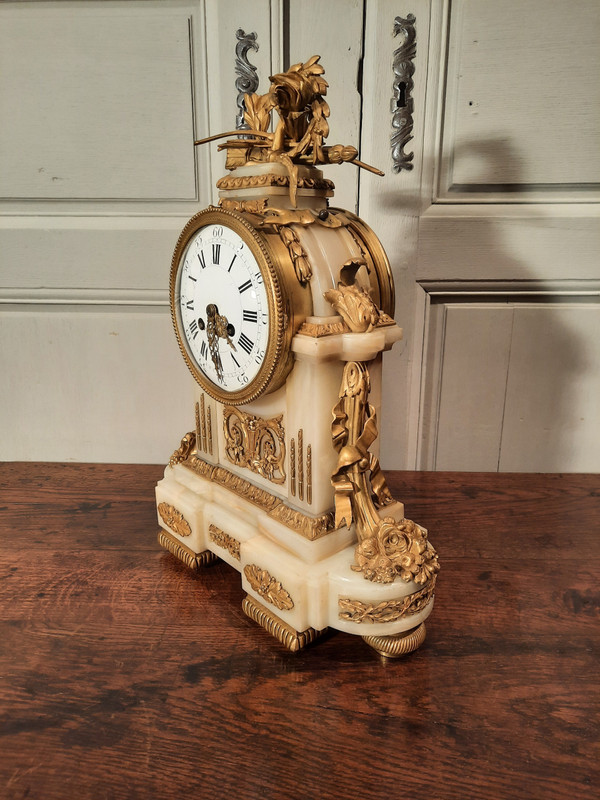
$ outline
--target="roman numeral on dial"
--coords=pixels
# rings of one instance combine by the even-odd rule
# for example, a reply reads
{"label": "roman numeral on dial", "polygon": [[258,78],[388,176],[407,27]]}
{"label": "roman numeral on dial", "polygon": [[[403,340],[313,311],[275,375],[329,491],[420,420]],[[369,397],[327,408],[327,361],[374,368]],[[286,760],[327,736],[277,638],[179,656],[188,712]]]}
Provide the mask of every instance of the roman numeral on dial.
{"label": "roman numeral on dial", "polygon": [[254,343],[242,332],[239,338],[238,343],[249,355],[254,345]]}
{"label": "roman numeral on dial", "polygon": [[213,244],[212,247],[212,258],[214,266],[219,264],[220,257],[220,253],[221,245],[219,244]]}
{"label": "roman numeral on dial", "polygon": [[239,293],[243,293],[251,287],[251,280],[247,280],[247,281],[240,285],[238,288]]}
{"label": "roman numeral on dial", "polygon": [[205,269],[206,267],[205,257],[203,252],[202,250],[199,254],[198,252],[198,258],[200,262],[202,269]]}
{"label": "roman numeral on dial", "polygon": [[247,322],[250,322],[257,323],[257,321],[258,315],[256,311],[253,311],[243,310],[243,320]]}
{"label": "roman numeral on dial", "polygon": [[201,357],[206,360],[208,353],[208,349],[205,341],[203,341],[201,347]]}
{"label": "roman numeral on dial", "polygon": [[199,330],[197,321],[193,319],[189,326],[189,330],[191,335],[194,340],[198,334]]}

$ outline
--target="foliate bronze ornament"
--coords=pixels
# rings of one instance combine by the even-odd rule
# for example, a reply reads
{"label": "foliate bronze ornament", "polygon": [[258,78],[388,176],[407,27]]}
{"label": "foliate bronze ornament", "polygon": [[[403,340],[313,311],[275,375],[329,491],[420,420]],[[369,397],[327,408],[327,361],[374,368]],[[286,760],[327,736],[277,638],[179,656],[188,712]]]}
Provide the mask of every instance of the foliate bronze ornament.
{"label": "foliate bronze ornament", "polygon": [[312,541],[337,529],[337,527],[334,522],[334,516],[333,512],[328,512],[317,517],[308,516],[297,510],[289,507],[281,501],[273,510],[269,512],[269,516],[277,520],[306,538]]}
{"label": "foliate bronze ornament", "polygon": [[293,600],[287,591],[282,587],[281,583],[271,576],[269,572],[254,564],[244,566],[244,573],[252,589],[261,597],[276,607],[280,610],[291,610],[294,606]]}
{"label": "foliate bronze ornament", "polygon": [[219,201],[219,206],[226,210],[238,212],[243,212],[255,214],[261,214],[266,208],[269,200],[265,198],[246,200],[238,200],[221,198]]}
{"label": "foliate bronze ornament", "polygon": [[306,515],[300,511],[291,508],[277,497],[224,468],[205,461],[193,453],[188,459],[182,462],[183,466],[204,478],[218,484],[255,505],[267,513],[271,517],[305,538],[312,541],[330,533],[336,530],[333,511],[316,517]]}
{"label": "foliate bronze ornament", "polygon": [[358,541],[355,553],[356,563],[351,568],[362,573],[366,579],[381,583],[392,583],[398,575],[405,582],[426,583],[440,570],[437,554],[427,537],[427,531],[408,519],[398,521],[390,517],[380,518],[376,505],[386,505],[392,499],[376,458],[368,449],[378,435],[374,408],[368,401],[370,387],[369,372],[363,362],[348,362],[344,369],[338,403],[333,410],[332,437],[334,446],[339,454],[337,467],[331,481],[335,491],[335,525],[355,523]]}
{"label": "foliate bronze ornament", "polygon": [[[325,146],[324,141],[329,133],[328,118],[331,110],[324,98],[329,84],[323,78],[324,68],[319,64],[320,56],[315,55],[305,62],[293,65],[287,72],[270,76],[270,89],[264,96],[248,92],[244,97],[246,133],[241,139],[238,131],[229,131],[194,142],[200,144],[229,136],[237,136],[224,145],[227,149],[226,167],[232,168],[252,162],[272,162],[282,164],[288,173],[290,202],[295,207],[297,192],[300,185],[299,166],[306,165],[350,163],[380,175],[381,171],[359,160],[357,149],[350,145]],[[274,131],[270,131],[272,111],[277,111],[278,118]]]}
{"label": "foliate bronze ornament", "polygon": [[240,561],[240,542],[236,539],[223,531],[214,524],[209,524],[209,537],[216,545],[225,549],[237,560]]}
{"label": "foliate bronze ornament", "polygon": [[428,585],[416,592],[396,600],[384,601],[376,605],[358,600],[340,597],[338,601],[339,613],[339,618],[357,624],[366,623],[377,624],[394,622],[405,617],[418,613],[424,609],[433,598],[436,580],[435,575]]}
{"label": "foliate bronze ornament", "polygon": [[218,484],[240,496],[267,512],[271,510],[282,501],[269,492],[254,485],[223,467],[208,462],[196,455],[192,456],[182,464],[195,473],[208,480]]}
{"label": "foliate bronze ornament", "polygon": [[273,106],[277,111],[279,118],[273,137],[273,151],[283,150],[286,141],[292,143],[285,151],[290,158],[304,156],[311,164],[324,163],[323,141],[329,133],[329,126],[327,120],[331,112],[324,96],[327,92],[328,85],[323,77],[324,69],[319,63],[320,56],[313,56],[306,62],[293,65],[287,72],[272,76],[270,94],[273,99]]}
{"label": "foliate bronze ornament", "polygon": [[225,454],[229,461],[237,466],[245,467],[276,484],[283,484],[286,478],[285,469],[285,432],[281,422],[283,414],[267,420],[244,412],[231,406],[225,406],[223,410],[223,428],[225,439]]}
{"label": "foliate bronze ornament", "polygon": [[343,321],[338,321],[340,322],[318,323],[304,322],[298,331],[298,334],[310,337],[316,338],[349,332],[348,328]]}
{"label": "foliate bronze ornament", "polygon": [[[224,176],[217,181],[216,185],[219,190],[228,191],[232,190],[249,189],[272,187],[281,187],[285,188],[289,187],[289,177],[286,175],[267,173],[261,175],[239,176]],[[307,176],[298,178],[298,188],[320,191],[324,191],[328,193],[333,193],[335,187],[332,181],[328,179]]]}
{"label": "foliate bronze ornament", "polygon": [[[367,290],[354,283],[346,285],[339,281],[337,289],[331,289],[324,293],[325,297],[345,323],[349,331],[356,332],[370,332],[373,328],[396,324],[391,318],[375,305]],[[346,266],[357,262],[347,262]]]}
{"label": "foliate bronze ornament", "polygon": [[312,276],[312,268],[309,262],[306,254],[295,232],[291,227],[282,226],[278,229],[280,237],[288,249],[294,268],[297,279],[303,284],[309,281]]}
{"label": "foliate bronze ornament", "polygon": [[337,469],[332,478],[332,484],[335,490],[335,523],[337,527],[344,523],[350,525],[357,515],[353,507],[352,499],[357,489],[368,497],[372,508],[365,509],[378,524],[379,518],[375,507],[388,505],[393,500],[377,459],[368,449],[378,436],[375,407],[368,403],[370,380],[367,368],[362,362],[348,362],[344,369],[338,403],[333,410],[332,436],[334,447],[339,453]]}
{"label": "foliate bronze ornament", "polygon": [[348,225],[348,219],[342,214],[331,215],[326,208],[320,210],[291,208],[291,209],[269,206],[265,209],[261,223],[262,226],[298,225],[304,227],[314,225],[331,229],[336,229]]}
{"label": "foliate bronze ornament", "polygon": [[274,509],[281,501],[269,492],[255,485],[235,474],[223,467],[218,466],[214,466],[210,476],[210,480],[221,485],[247,500],[253,503],[268,512]]}
{"label": "foliate bronze ornament", "polygon": [[[245,104],[246,110],[244,116],[247,129],[263,132],[267,132],[271,122],[271,112],[275,106],[275,97],[270,93],[260,96],[254,93],[249,93],[245,100]],[[264,137],[269,140],[273,137]]]}
{"label": "foliate bronze ornament", "polygon": [[418,584],[425,584],[440,570],[437,554],[428,540],[426,530],[412,521],[405,518],[399,522],[390,517],[385,517],[375,530],[374,535],[360,541],[355,552],[357,564],[352,568],[357,571],[362,571],[367,579],[390,584],[398,574],[405,582],[413,581]]}
{"label": "foliate bronze ornament", "polygon": [[338,289],[329,290],[323,294],[335,310],[343,319],[350,330],[354,332],[370,332],[377,323],[378,317],[378,309],[365,289],[353,284],[349,286],[338,283]]}
{"label": "foliate bronze ornament", "polygon": [[169,528],[179,535],[183,537],[189,536],[191,533],[191,527],[180,511],[173,506],[162,501],[158,506],[158,512],[162,519]]}
{"label": "foliate bronze ornament", "polygon": [[191,454],[196,444],[196,436],[195,432],[189,432],[182,438],[180,446],[172,455],[169,460],[169,466],[173,467],[173,466],[186,460]]}
{"label": "foliate bronze ornament", "polygon": [[193,471],[202,477],[210,480],[215,469],[215,465],[208,462],[198,456],[199,455],[192,454],[189,458],[182,462],[183,466]]}

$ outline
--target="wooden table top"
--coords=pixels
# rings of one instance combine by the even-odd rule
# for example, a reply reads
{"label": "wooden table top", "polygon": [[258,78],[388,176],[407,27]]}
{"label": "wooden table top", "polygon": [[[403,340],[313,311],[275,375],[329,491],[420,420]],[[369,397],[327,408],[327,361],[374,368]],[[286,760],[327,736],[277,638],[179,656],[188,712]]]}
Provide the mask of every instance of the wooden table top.
{"label": "wooden table top", "polygon": [[138,465],[0,464],[0,798],[17,798],[239,798],[245,800],[336,798],[549,799],[597,798],[599,790],[600,475],[528,475],[453,473],[388,473],[390,489],[405,502],[407,516],[427,527],[443,563],[425,644],[416,653],[395,662],[382,659],[359,638],[336,632],[299,654],[291,654],[242,613],[240,575],[222,561],[195,575],[157,545],[153,489],[164,468]]}

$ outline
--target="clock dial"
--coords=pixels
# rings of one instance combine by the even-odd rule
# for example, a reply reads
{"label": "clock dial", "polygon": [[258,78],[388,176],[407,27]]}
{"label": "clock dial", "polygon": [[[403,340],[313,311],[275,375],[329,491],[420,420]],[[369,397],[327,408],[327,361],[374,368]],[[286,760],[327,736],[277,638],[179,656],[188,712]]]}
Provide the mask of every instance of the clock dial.
{"label": "clock dial", "polygon": [[189,351],[202,373],[224,392],[236,392],[252,382],[257,376],[266,357],[269,334],[269,304],[263,274],[250,248],[241,236],[230,228],[220,224],[210,224],[199,229],[192,237],[184,253],[180,274],[178,300],[182,331]]}
{"label": "clock dial", "polygon": [[242,215],[228,210],[211,207],[193,217],[182,231],[173,256],[170,287],[171,310],[177,338],[184,358],[195,379],[208,394],[221,402],[234,404],[247,403],[281,385],[292,365],[291,341],[295,316],[290,312],[282,273],[294,267],[273,254],[269,237],[282,246],[277,233],[260,231]]}

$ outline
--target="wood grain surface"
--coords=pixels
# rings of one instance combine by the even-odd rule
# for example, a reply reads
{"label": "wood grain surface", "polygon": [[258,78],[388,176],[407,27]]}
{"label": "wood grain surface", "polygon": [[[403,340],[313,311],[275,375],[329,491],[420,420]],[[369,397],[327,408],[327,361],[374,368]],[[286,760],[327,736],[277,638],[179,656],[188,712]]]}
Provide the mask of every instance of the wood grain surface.
{"label": "wood grain surface", "polygon": [[426,526],[443,562],[425,646],[402,661],[384,661],[359,638],[337,632],[295,656],[242,614],[240,575],[222,561],[194,575],[157,545],[153,489],[163,467],[77,464],[0,464],[0,798],[226,798],[255,799],[336,798],[551,799],[597,798],[600,772],[598,678],[600,595],[600,476],[396,472],[388,475],[392,492],[406,503],[406,515]]}

